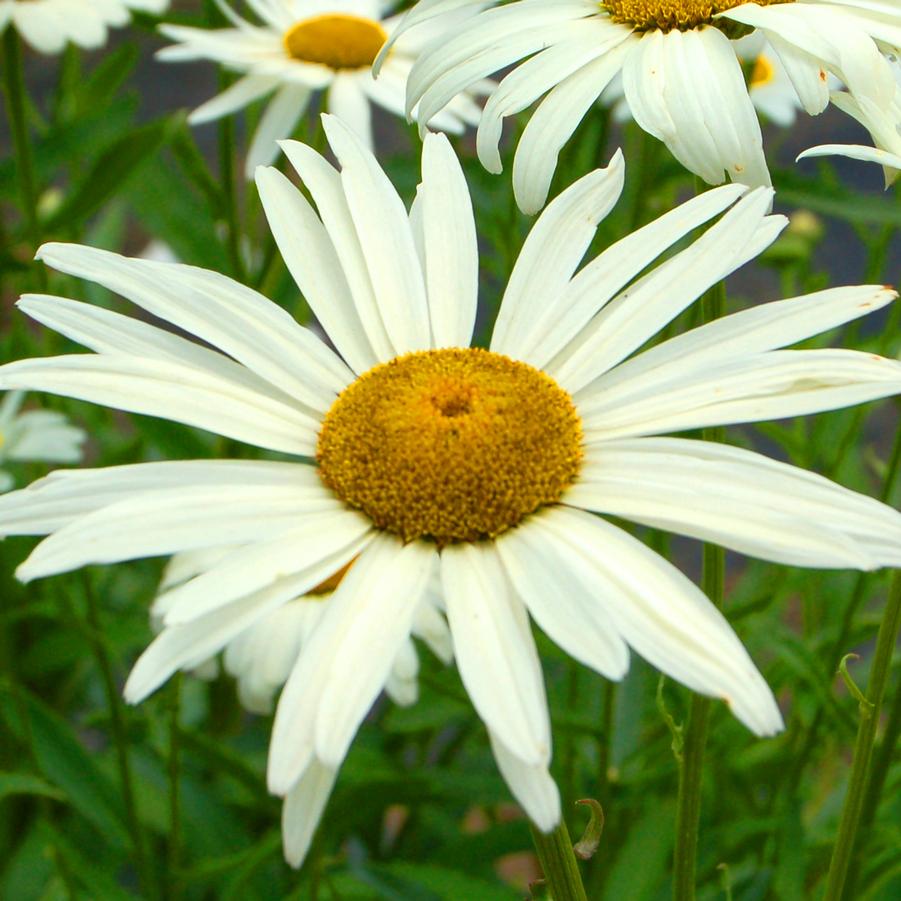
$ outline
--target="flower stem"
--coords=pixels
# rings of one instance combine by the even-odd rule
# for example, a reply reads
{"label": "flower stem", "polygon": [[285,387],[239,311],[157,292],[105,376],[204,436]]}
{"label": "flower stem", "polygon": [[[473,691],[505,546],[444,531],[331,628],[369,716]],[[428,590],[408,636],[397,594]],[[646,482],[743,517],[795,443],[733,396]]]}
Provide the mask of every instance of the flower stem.
{"label": "flower stem", "polygon": [[[34,253],[41,244],[41,237],[38,213],[38,196],[26,114],[28,103],[24,77],[21,42],[16,29],[10,25],[6,27],[3,37],[4,53],[4,85],[9,125],[13,141],[21,202],[21,208],[27,234]],[[38,265],[39,281],[42,288],[46,288],[46,273],[42,266]]]}
{"label": "flower stem", "polygon": [[83,581],[88,623],[95,657],[100,670],[109,709],[111,730],[116,752],[127,824],[132,837],[135,859],[135,866],[147,898],[157,898],[158,894],[148,863],[143,831],[138,814],[123,705],[115,680],[110,658],[103,640],[97,600],[89,576],[85,573]]}
{"label": "flower stem", "polygon": [[[709,698],[693,694],[684,735],[684,741],[679,769],[673,873],[673,901],[692,901],[695,896],[695,876],[701,801],[702,774],[711,702]],[[702,588],[717,609],[723,606],[725,574],[725,551],[717,545],[705,544],[703,548]],[[710,289],[702,299],[702,317],[704,322],[710,322],[720,317],[725,310],[725,285],[721,282]],[[719,442],[723,440],[723,428],[715,427],[703,430],[703,440]]]}
{"label": "flower stem", "polygon": [[860,822],[863,803],[869,777],[873,746],[890,669],[892,654],[901,625],[901,571],[895,571],[886,607],[880,626],[866,694],[867,704],[861,704],[860,717],[851,772],[837,837],[827,878],[824,901],[841,901]]}
{"label": "flower stem", "polygon": [[569,834],[564,821],[562,820],[555,830],[548,834],[542,833],[534,824],[530,824],[532,838],[550,895],[556,901],[588,901]]}
{"label": "flower stem", "polygon": [[179,720],[181,704],[182,674],[178,672],[173,678],[169,691],[168,708],[169,744],[167,764],[167,770],[169,793],[169,830],[167,852],[167,872],[169,881],[166,896],[169,901],[175,901],[182,893],[175,876],[180,866],[181,822],[181,799],[180,774],[181,757]]}

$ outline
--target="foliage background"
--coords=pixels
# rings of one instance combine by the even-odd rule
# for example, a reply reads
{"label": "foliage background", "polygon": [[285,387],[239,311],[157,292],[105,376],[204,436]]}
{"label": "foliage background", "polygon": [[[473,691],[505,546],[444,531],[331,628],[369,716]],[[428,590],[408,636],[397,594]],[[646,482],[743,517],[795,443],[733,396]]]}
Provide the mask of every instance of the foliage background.
{"label": "foliage background", "polygon": [[[523,899],[537,871],[525,822],[496,773],[486,739],[456,675],[422,651],[421,700],[406,710],[379,701],[353,746],[306,868],[295,874],[281,860],[278,801],[267,796],[263,776],[270,720],[242,713],[231,680],[179,677],[136,710],[118,700],[124,675],[151,635],[147,615],[162,563],[144,561],[21,585],[11,575],[34,542],[9,539],[0,544],[0,898],[33,899],[474,899]],[[218,74],[208,65],[165,66],[151,60],[159,41],[146,18],[116,36],[103,53],[45,58],[25,53],[44,236],[141,254],[151,240],[164,242],[183,261],[229,273],[255,286],[306,322],[309,313],[275,252],[252,188],[241,185],[235,150],[243,147],[244,124],[188,129],[183,112],[215,91]],[[780,699],[789,728],[777,739],[756,740],[718,706],[711,724],[702,807],[699,897],[749,900],[817,898],[829,862],[859,710],[835,670],[843,653],[857,651],[851,674],[863,685],[886,586],[886,576],[795,570],[729,556],[726,612]],[[554,723],[555,767],[571,829],[578,834],[587,818],[575,799],[600,799],[608,818],[599,851],[583,868],[591,899],[650,901],[668,897],[677,773],[678,725],[686,716],[688,692],[634,658],[630,675],[617,687],[575,664],[539,635]],[[858,140],[856,126],[831,111],[817,121],[802,118],[790,133],[768,132],[779,210],[806,211],[771,250],[729,282],[729,309],[842,283],[899,281],[901,208],[897,192],[882,193],[879,172],[853,163],[791,163],[797,150],[827,140]],[[728,431],[728,441],[755,447],[897,504],[897,405],[884,403],[798,421]],[[557,187],[606,160],[620,143],[626,151],[627,185],[621,204],[601,226],[595,248],[603,247],[695,190],[663,148],[635,128],[609,129],[598,111],[564,153]],[[46,396],[40,404],[65,411],[89,431],[88,464],[105,465],[142,460],[253,454],[250,449],[181,426]],[[890,901],[901,896],[901,769],[896,748],[901,721],[901,683],[895,666],[877,759],[886,779],[847,898]],[[42,285],[20,214],[14,165],[5,133],[0,164],[2,360],[74,350],[61,337],[34,329],[11,307],[18,294]],[[515,211],[507,178],[490,177],[475,163],[469,138],[460,141],[483,242],[483,325],[488,326],[529,222]],[[408,200],[419,176],[416,131],[393,119],[379,118],[377,132],[386,167]],[[897,311],[818,340],[899,355]],[[50,291],[122,309],[122,303],[99,288],[50,273]],[[643,534],[697,578],[699,545]],[[170,17],[201,23],[216,20],[208,4],[183,1]],[[44,472],[38,465],[14,470],[22,486]],[[322,144],[314,119],[308,119],[299,137]],[[690,309],[675,327],[685,329],[697,314]]]}

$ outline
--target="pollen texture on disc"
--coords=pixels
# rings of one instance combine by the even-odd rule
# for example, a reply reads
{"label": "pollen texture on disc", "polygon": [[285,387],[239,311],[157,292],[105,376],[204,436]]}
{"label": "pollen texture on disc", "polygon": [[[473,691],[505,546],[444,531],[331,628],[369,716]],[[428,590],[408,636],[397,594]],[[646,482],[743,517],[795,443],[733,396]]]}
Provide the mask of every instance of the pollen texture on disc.
{"label": "pollen texture on disc", "polygon": [[715,15],[747,3],[752,3],[763,6],[779,3],[793,2],[793,0],[602,0],[601,6],[607,10],[614,21],[631,25],[640,30],[657,29],[666,31],[676,29],[685,30],[713,23]]}
{"label": "pollen texture on disc", "polygon": [[405,540],[431,538],[440,545],[493,538],[545,504],[555,503],[575,480],[582,458],[582,428],[572,398],[545,373],[502,355],[479,349],[447,349],[407,354],[367,371],[340,394],[325,418],[318,440],[317,455],[322,480],[346,503],[365,512],[378,527],[400,535]]}

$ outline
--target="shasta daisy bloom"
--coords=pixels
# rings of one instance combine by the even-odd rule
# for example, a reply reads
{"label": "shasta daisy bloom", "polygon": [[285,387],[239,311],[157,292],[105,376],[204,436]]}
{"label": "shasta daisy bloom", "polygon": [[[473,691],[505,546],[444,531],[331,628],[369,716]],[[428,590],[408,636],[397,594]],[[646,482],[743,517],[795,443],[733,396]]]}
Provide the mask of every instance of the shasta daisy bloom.
{"label": "shasta daisy bloom", "polygon": [[23,39],[37,51],[47,54],[60,54],[68,41],[86,49],[96,49],[106,44],[109,27],[120,27],[129,23],[131,10],[159,15],[168,8],[169,0],[0,0],[0,31],[9,26],[15,27]]}
{"label": "shasta daisy bloom", "polygon": [[[599,224],[622,192],[623,158],[582,178],[553,201],[533,226],[509,279],[488,350],[470,347],[479,286],[477,241],[467,184],[445,136],[426,136],[418,194],[409,212],[361,139],[335,117],[325,117],[325,131],[340,170],[303,143],[282,144],[313,202],[276,170],[263,168],[256,177],[263,205],[282,256],[336,351],[259,294],[216,273],[70,245],[46,244],[39,256],[54,269],[99,283],[202,343],[101,308],[61,298],[25,296],[22,311],[95,351],[0,366],[0,386],[34,388],[188,424],[296,459],[161,462],[57,473],[0,500],[0,533],[48,535],[16,571],[24,581],[94,564],[235,545],[237,550],[170,592],[162,632],[137,661],[125,688],[128,701],[139,702],[179,669],[220,651],[249,627],[352,562],[304,645],[277,704],[268,767],[269,789],[290,799],[292,862],[298,863],[356,731],[385,682],[437,577],[460,676],[487,730],[500,772],[533,821],[547,832],[560,820],[559,795],[549,773],[551,725],[530,618],[569,654],[612,680],[625,675],[630,648],[695,691],[724,699],[736,717],[757,735],[775,734],[783,723],[772,693],[726,620],[687,577],[629,533],[596,514],[609,514],[787,564],[868,569],[901,564],[901,514],[813,474],[741,449],[666,433],[814,413],[901,392],[901,363],[854,351],[781,349],[890,303],[896,292],[879,286],[840,288],[751,308],[637,352],[702,293],[773,242],[786,220],[768,214],[772,191],[731,184],[699,196],[620,241],[578,269]],[[677,250],[683,239],[719,216],[700,238]]]}
{"label": "shasta daisy bloom", "polygon": [[[174,61],[208,59],[242,75],[230,88],[194,110],[188,121],[197,125],[229,115],[264,97],[272,96],[255,132],[246,160],[246,176],[252,178],[257,165],[271,163],[278,153],[277,140],[289,137],[317,91],[325,91],[324,107],[344,120],[372,147],[371,103],[402,117],[407,76],[423,44],[441,36],[450,21],[460,21],[460,14],[441,17],[402,36],[386,60],[379,81],[375,82],[370,67],[383,44],[394,31],[401,17],[385,15],[394,3],[371,0],[261,0],[250,5],[261,21],[255,25],[241,18],[225,3],[218,4],[232,22],[232,28],[212,30],[169,25],[160,26],[162,33],[178,43],[159,52],[159,59]],[[429,113],[428,127],[458,134],[479,120],[480,110],[471,93],[456,93]],[[484,91],[484,85],[474,85],[476,91]]]}
{"label": "shasta daisy bloom", "polygon": [[515,66],[488,98],[478,130],[478,154],[488,171],[502,171],[498,147],[504,118],[524,110],[544,96],[521,135],[513,163],[513,183],[519,207],[533,213],[544,205],[560,150],[607,85],[621,71],[626,99],[638,125],[665,143],[680,163],[712,185],[730,180],[753,186],[770,184],[760,128],[732,39],[753,29],[762,32],[785,66],[803,108],[812,115],[822,112],[829,100],[828,73],[836,75],[856,97],[884,97],[892,78],[883,52],[901,48],[901,10],[895,0],[707,0],[522,0],[502,5],[474,0],[419,0],[396,33],[454,9],[477,8],[481,11],[455,28],[452,36],[423,49],[408,80],[407,104],[425,120],[454,93],[503,68]]}
{"label": "shasta daisy bloom", "polygon": [[[20,412],[25,395],[20,390],[7,393],[0,404],[0,465],[10,462],[77,463],[81,461],[81,448],[86,436],[84,431],[70,424],[62,413],[44,410],[31,410]],[[11,473],[0,469],[0,491],[7,491],[13,487],[15,481]]]}

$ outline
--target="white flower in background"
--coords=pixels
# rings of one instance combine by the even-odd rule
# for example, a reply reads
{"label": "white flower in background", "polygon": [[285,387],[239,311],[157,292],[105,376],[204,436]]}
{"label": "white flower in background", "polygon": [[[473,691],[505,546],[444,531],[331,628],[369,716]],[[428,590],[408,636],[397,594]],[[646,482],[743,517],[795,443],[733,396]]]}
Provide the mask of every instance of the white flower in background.
{"label": "white flower in background", "polygon": [[[386,16],[394,3],[371,0],[259,0],[249,4],[263,24],[249,24],[224,3],[218,4],[235,27],[213,30],[167,25],[161,26],[162,33],[179,44],[160,50],[159,59],[174,61],[208,59],[243,75],[224,92],[196,109],[188,119],[193,124],[205,123],[233,113],[268,95],[272,96],[258,124],[246,158],[245,173],[250,179],[258,165],[271,163],[278,154],[277,141],[290,136],[317,91],[325,91],[324,108],[343,119],[372,149],[371,103],[403,117],[407,77],[422,46],[440,37],[450,25],[461,20],[461,14],[441,17],[404,35],[388,55],[378,82],[372,76],[371,65],[381,47],[394,30],[402,16]],[[485,93],[486,83],[479,83],[469,92],[454,92],[440,108],[433,109],[428,118],[428,127],[455,134],[478,122],[481,111],[472,92]]]}
{"label": "white flower in background", "polygon": [[478,130],[478,154],[486,170],[501,172],[499,145],[504,118],[526,109],[544,96],[519,139],[513,166],[513,186],[520,209],[535,213],[545,202],[560,150],[612,79],[621,71],[626,99],[637,124],[666,144],[678,161],[712,185],[726,179],[754,186],[770,184],[760,128],[732,38],[759,29],[784,65],[806,112],[820,114],[829,102],[828,76],[831,72],[857,97],[870,97],[882,104],[893,78],[882,50],[901,48],[901,8],[896,0],[685,0],[524,0],[502,5],[475,0],[420,0],[394,34],[401,34],[433,16],[461,9],[479,10],[441,40],[423,49],[408,80],[407,104],[425,120],[453,94],[506,67],[515,66],[489,97]]}
{"label": "white flower in background", "polygon": [[884,167],[886,189],[896,180],[901,169],[901,63],[895,60],[892,67],[896,81],[896,88],[889,104],[882,105],[868,98],[856,98],[843,91],[832,92],[832,102],[854,118],[869,131],[876,146],[829,144],[812,148],[799,155],[798,159],[830,155],[840,155],[867,162],[875,162]]}
{"label": "white flower in background", "polygon": [[[82,457],[81,448],[86,436],[82,430],[69,424],[64,415],[56,412],[41,410],[19,411],[25,396],[23,391],[13,391],[6,394],[0,404],[0,465],[11,462],[79,463]],[[0,468],[0,492],[9,491],[14,485],[14,477],[8,472]]]}
{"label": "white flower in background", "polygon": [[[774,697],[727,621],[687,577],[629,533],[596,514],[608,514],[792,565],[866,569],[901,565],[901,514],[811,473],[732,446],[664,435],[717,425],[796,416],[868,401],[901,392],[901,364],[866,353],[837,349],[781,349],[887,305],[897,295],[882,286],[844,287],[751,308],[637,352],[706,290],[769,246],[785,225],[784,217],[767,215],[773,192],[730,185],[702,194],[631,234],[578,269],[600,223],[623,189],[623,158],[580,179],[553,201],[535,223],[511,273],[488,350],[469,347],[477,308],[478,252],[470,196],[459,164],[444,135],[426,136],[418,194],[410,212],[361,140],[336,117],[324,117],[325,132],[341,171],[309,147],[289,140],[282,146],[313,202],[275,169],[260,169],[257,180],[264,209],[284,260],[337,352],[255,291],[218,274],[187,266],[127,259],[100,249],[49,243],[38,254],[49,267],[102,285],[199,342],[74,299],[25,296],[20,309],[95,353],[19,361],[0,368],[0,386],[43,390],[191,425],[296,459],[284,461],[196,460],[56,473],[0,500],[0,534],[48,534],[16,572],[24,581],[96,564],[235,545],[241,548],[169,592],[163,630],[138,660],[125,687],[127,700],[138,703],[184,666],[198,663],[353,561],[305,643],[277,704],[268,769],[270,789],[288,799],[287,857],[299,864],[354,735],[387,680],[437,577],[461,678],[487,730],[502,775],[537,827],[548,832],[560,821],[559,793],[549,776],[552,731],[530,618],[573,657],[613,680],[625,675],[631,647],[656,667],[698,692],[721,698],[754,734],[771,735],[783,725]],[[675,252],[677,245],[718,216],[702,236]]]}
{"label": "white flower in background", "polygon": [[50,54],[60,53],[68,41],[85,49],[96,49],[106,44],[109,27],[120,27],[129,23],[131,10],[159,15],[169,7],[169,0],[0,0],[0,31],[11,24],[28,44],[41,53]]}
{"label": "white flower in background", "polygon": [[[237,680],[239,700],[248,711],[262,715],[272,713],[274,696],[285,683],[304,645],[327,607],[330,598],[349,567],[345,567],[302,596],[290,601],[254,623],[230,642],[223,650],[224,669]],[[228,556],[240,550],[239,546],[207,549],[178,554],[167,564],[160,587],[161,592],[152,606],[151,617],[155,631],[161,630],[172,599],[177,599],[179,586],[225,561]],[[453,654],[449,631],[440,610],[440,585],[433,585],[432,603],[423,603],[417,610],[411,633],[423,640],[443,662],[450,664]],[[396,704],[407,706],[415,702],[418,695],[418,657],[413,643],[408,637],[399,650],[385,685],[386,692]],[[200,661],[192,661],[183,667],[204,678],[214,677],[218,669],[215,657]]]}

